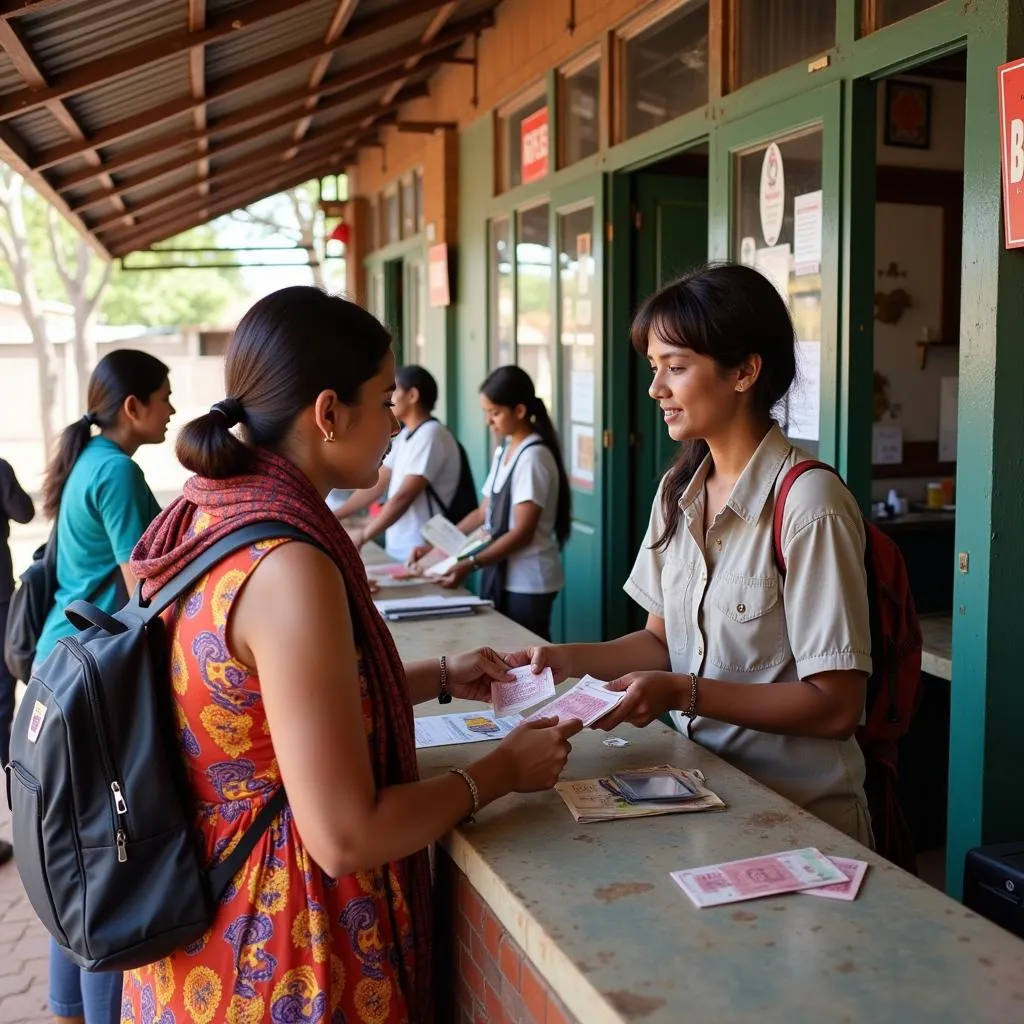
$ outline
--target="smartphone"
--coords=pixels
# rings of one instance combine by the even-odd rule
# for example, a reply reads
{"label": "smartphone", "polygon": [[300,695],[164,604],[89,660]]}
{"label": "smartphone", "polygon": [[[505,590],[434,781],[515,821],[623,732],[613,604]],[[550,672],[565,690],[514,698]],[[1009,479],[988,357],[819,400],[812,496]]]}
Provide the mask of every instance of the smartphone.
{"label": "smartphone", "polygon": [[683,777],[671,772],[645,773],[624,771],[610,776],[611,780],[627,801],[632,803],[653,802],[680,802],[699,798],[699,794]]}

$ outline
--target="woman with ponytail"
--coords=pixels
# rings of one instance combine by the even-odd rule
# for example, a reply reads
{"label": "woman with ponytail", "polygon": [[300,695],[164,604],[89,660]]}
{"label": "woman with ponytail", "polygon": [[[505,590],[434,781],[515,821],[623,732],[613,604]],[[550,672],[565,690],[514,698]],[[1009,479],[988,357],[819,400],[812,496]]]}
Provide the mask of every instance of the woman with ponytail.
{"label": "woman with ponytail", "polygon": [[[483,489],[484,503],[458,525],[468,533],[484,525],[492,540],[485,549],[458,564],[440,581],[442,586],[459,586],[474,569],[481,568],[480,595],[494,601],[496,609],[544,639],[550,639],[551,609],[564,581],[560,550],[570,534],[570,490],[560,451],[558,437],[543,400],[536,395],[532,378],[519,366],[509,365],[494,369],[481,386],[481,403],[488,425],[499,442]],[[413,555],[421,558],[430,548],[420,548]]]}
{"label": "woman with ponytail", "polygon": [[[136,584],[128,563],[134,546],[160,509],[133,455],[141,445],[163,443],[173,410],[167,366],[148,353],[128,349],[110,352],[96,366],[89,380],[86,414],[63,430],[57,451],[46,472],[43,491],[45,516],[55,521],[57,586],[55,598],[36,647],[36,663],[45,659],[61,637],[75,632],[63,613],[68,604],[83,599],[110,613],[116,610]],[[57,1020],[103,1024],[120,1021],[120,974],[81,972],[51,939],[50,972],[50,1003]]]}
{"label": "woman with ponytail", "polygon": [[324,500],[331,490],[372,487],[398,425],[391,406],[396,383],[390,334],[362,307],[311,287],[291,287],[260,299],[241,320],[226,354],[227,398],[181,431],[176,450],[181,463],[195,474],[178,500],[160,515],[135,550],[131,566],[149,595],[224,536],[252,522],[281,521],[301,531],[310,541],[268,541],[227,556],[164,616],[171,653],[169,666],[180,747],[195,800],[198,842],[211,865],[222,859],[283,784],[288,800],[221,901],[207,936],[162,961],[125,975],[123,1017],[128,1020],[280,1021],[433,1024],[429,845],[484,805],[510,792],[551,788],[563,768],[577,722],[525,723],[468,768],[419,781],[412,704],[455,697],[488,701],[492,679],[507,679],[507,667],[489,649],[402,664],[390,632],[374,606],[359,552]]}

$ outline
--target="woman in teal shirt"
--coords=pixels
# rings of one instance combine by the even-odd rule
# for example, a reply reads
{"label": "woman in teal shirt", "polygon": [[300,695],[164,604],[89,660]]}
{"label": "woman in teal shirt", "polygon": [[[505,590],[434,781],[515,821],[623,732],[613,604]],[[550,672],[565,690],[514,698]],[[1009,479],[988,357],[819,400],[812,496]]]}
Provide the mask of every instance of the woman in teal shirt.
{"label": "woman in teal shirt", "polygon": [[[64,430],[56,456],[48,467],[44,485],[44,513],[56,522],[57,554],[57,593],[37,646],[36,663],[47,657],[60,638],[74,632],[63,611],[74,600],[84,599],[109,612],[116,611],[125,593],[133,590],[136,582],[127,564],[134,546],[160,509],[133,455],[141,445],[163,443],[173,410],[167,366],[146,352],[119,349],[102,358],[89,379],[87,414]],[[50,1006],[58,1021],[115,1024],[120,1020],[121,974],[81,972],[51,939],[50,974]]]}

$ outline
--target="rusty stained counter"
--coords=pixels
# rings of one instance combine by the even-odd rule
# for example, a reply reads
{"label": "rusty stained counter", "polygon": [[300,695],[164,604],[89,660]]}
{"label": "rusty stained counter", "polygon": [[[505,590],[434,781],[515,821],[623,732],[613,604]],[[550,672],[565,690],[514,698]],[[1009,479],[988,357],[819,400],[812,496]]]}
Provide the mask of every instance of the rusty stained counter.
{"label": "rusty stained counter", "polygon": [[[1024,1021],[1024,943],[866,849],[665,726],[656,723],[642,731],[625,726],[616,731],[630,743],[621,749],[603,746],[604,733],[587,731],[576,738],[565,778],[590,778],[623,768],[669,763],[703,770],[711,787],[730,805],[725,812],[577,825],[556,793],[511,796],[481,811],[475,824],[454,830],[441,844],[538,973],[579,1021],[594,1024],[641,1020],[648,1024],[678,1024],[683,1021],[746,1022],[750,1020],[946,1024]],[[848,903],[795,894],[718,908],[696,909],[668,875],[673,870],[805,846],[872,862],[858,900]],[[532,634],[489,610],[471,618],[391,624],[403,658],[414,659],[489,644],[500,650],[527,646]],[[471,763],[489,748],[488,743],[422,750],[419,761],[425,777]],[[417,709],[418,715],[468,710],[474,706],[457,700],[444,708],[433,702]],[[387,589],[381,596],[415,596],[421,589]]]}

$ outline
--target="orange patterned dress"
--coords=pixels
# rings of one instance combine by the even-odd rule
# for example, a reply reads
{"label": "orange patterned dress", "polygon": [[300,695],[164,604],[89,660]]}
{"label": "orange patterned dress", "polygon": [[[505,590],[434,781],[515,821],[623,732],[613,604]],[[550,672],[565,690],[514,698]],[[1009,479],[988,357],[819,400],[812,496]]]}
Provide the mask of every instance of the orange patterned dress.
{"label": "orange patterned dress", "polygon": [[[397,950],[412,943],[411,919],[405,895],[384,868],[331,879],[312,861],[303,846],[289,809],[285,809],[257,844],[246,865],[225,894],[211,929],[199,940],[162,961],[124,975],[122,1024],[261,1024],[401,1024],[410,1020],[399,974]],[[209,861],[219,860],[231,849],[281,782],[256,674],[229,654],[225,640],[232,602],[261,557],[283,541],[270,541],[228,557],[167,615],[172,643],[172,678],[180,741],[198,806],[198,825]],[[365,674],[359,667],[367,739],[372,745],[375,733]]]}

